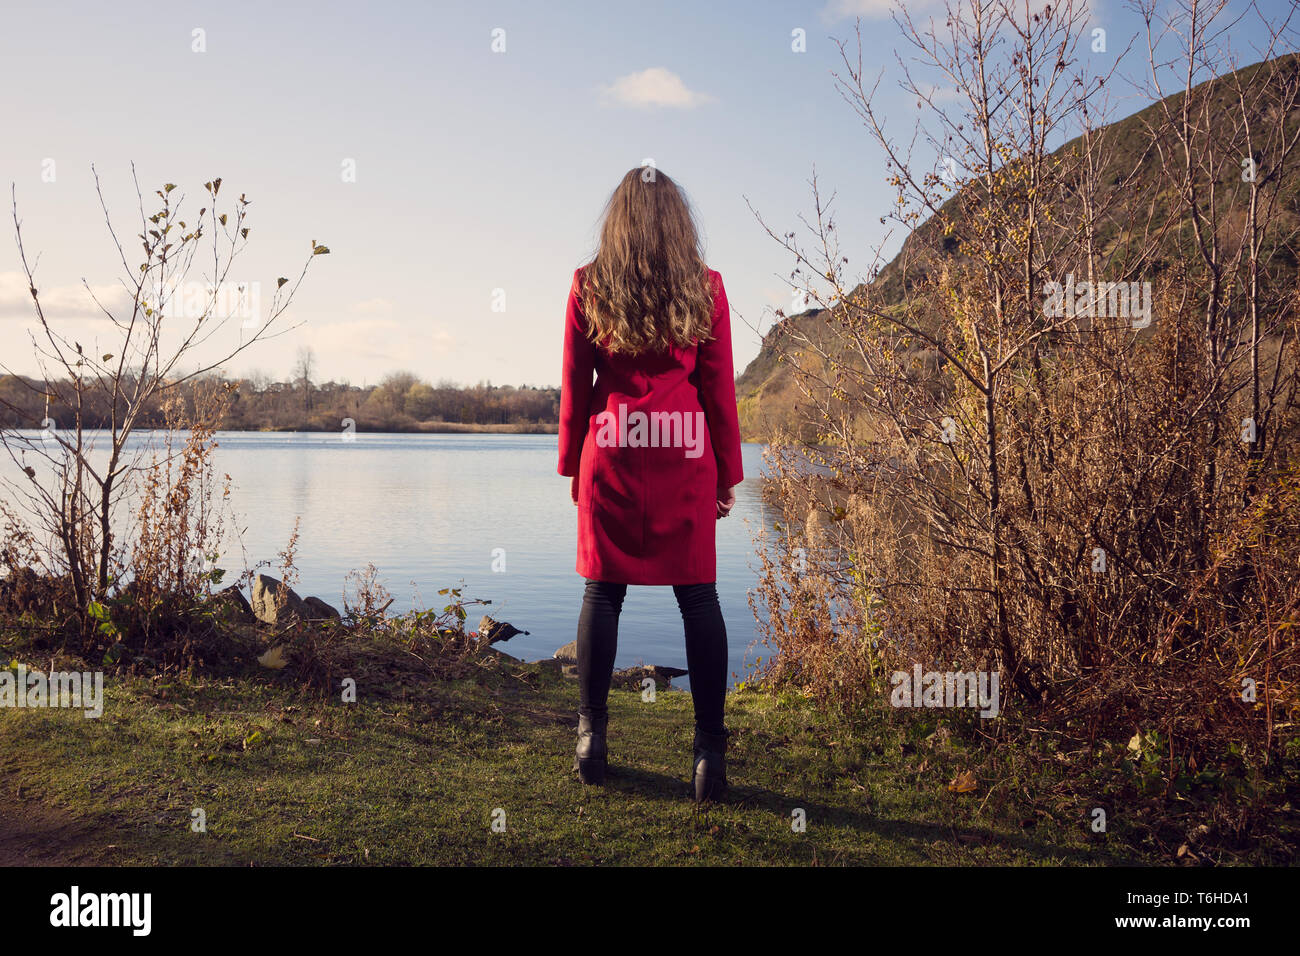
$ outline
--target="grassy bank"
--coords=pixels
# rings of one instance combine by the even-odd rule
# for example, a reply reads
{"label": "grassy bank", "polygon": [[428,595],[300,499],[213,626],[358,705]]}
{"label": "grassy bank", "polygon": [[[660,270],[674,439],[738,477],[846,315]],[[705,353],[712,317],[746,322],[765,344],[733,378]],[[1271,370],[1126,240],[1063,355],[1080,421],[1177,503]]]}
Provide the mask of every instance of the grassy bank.
{"label": "grassy bank", "polygon": [[[850,733],[797,698],[742,688],[730,697],[732,800],[698,813],[688,797],[691,698],[683,692],[660,692],[653,703],[630,691],[613,691],[611,701],[611,776],[605,789],[580,787],[571,771],[576,685],[546,664],[522,664],[488,655],[462,680],[400,682],[348,705],[295,686],[280,672],[263,671],[222,679],[109,678],[103,718],[92,720],[70,710],[0,708],[0,863],[172,864],[1084,864],[1177,862],[1171,841],[1112,807],[1107,834],[1092,833],[1087,816],[1094,799],[1075,791],[1050,760],[1021,747],[972,751],[935,721],[871,720]],[[949,784],[969,770],[975,789],[956,793]],[[207,833],[192,833],[193,810],[205,812]],[[802,833],[791,825],[800,809],[808,822]],[[1277,861],[1266,847],[1248,856]]]}

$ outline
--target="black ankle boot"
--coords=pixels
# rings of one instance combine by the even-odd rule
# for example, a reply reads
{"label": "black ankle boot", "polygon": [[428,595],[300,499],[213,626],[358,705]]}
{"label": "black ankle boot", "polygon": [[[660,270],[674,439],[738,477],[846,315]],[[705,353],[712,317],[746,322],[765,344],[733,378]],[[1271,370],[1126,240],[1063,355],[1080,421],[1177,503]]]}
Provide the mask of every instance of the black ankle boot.
{"label": "black ankle boot", "polygon": [[607,756],[606,733],[608,715],[596,717],[587,717],[579,714],[578,735],[573,769],[578,771],[581,781],[585,784],[603,785],[607,769]]}
{"label": "black ankle boot", "polygon": [[724,728],[721,734],[713,734],[702,731],[696,728],[693,745],[693,784],[696,802],[707,800],[720,800],[727,792],[727,786],[725,763],[726,739],[730,732]]}

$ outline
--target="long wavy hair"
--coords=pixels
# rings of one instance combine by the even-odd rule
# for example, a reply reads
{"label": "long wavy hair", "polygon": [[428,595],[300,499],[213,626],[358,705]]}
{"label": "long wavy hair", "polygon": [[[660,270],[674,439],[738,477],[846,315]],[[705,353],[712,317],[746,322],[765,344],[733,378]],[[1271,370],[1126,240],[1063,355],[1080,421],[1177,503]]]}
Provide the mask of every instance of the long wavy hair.
{"label": "long wavy hair", "polygon": [[711,337],[713,294],[692,211],[675,181],[654,167],[637,167],[627,172],[611,196],[604,211],[598,250],[583,270],[581,305],[588,324],[587,337],[612,352],[632,354],[666,349],[672,344],[685,348]]}

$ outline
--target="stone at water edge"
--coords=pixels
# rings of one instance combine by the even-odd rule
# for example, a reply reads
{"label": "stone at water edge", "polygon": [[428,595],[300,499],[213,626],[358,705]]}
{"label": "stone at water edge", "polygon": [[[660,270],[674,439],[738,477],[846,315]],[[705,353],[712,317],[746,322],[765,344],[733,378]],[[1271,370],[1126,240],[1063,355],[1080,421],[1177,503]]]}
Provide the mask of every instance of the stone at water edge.
{"label": "stone at water edge", "polygon": [[229,622],[242,624],[255,622],[257,618],[249,602],[243,595],[239,585],[235,584],[223,589],[212,595],[211,602],[220,615]]}
{"label": "stone at water edge", "polygon": [[647,678],[652,678],[660,689],[672,689],[671,681],[673,677],[687,676],[689,672],[680,668],[657,665],[639,665],[615,671],[612,676],[611,687],[618,689],[627,689],[638,690],[642,688],[642,681]]}
{"label": "stone at water edge", "polygon": [[[687,676],[689,672],[685,669],[658,665],[638,665],[618,670],[612,674],[611,687],[623,689],[640,689],[642,680],[649,677],[655,680],[658,686],[666,689],[671,687],[671,680],[675,677]],[[558,663],[564,676],[574,678],[579,676],[577,665],[577,643],[576,639],[554,651],[552,660],[537,663]]]}
{"label": "stone at water edge", "polygon": [[687,676],[689,675],[689,669],[659,665],[647,665],[647,669],[651,670],[657,678],[669,681],[673,678]]}
{"label": "stone at water edge", "polygon": [[519,629],[506,622],[498,622],[489,616],[484,615],[479,622],[478,631],[480,638],[490,644],[508,640],[519,634],[529,635],[528,631]]}
{"label": "stone at water edge", "polygon": [[301,620],[309,619],[311,615],[304,600],[293,590],[274,577],[259,573],[253,583],[251,607],[258,620],[266,624],[277,626],[288,623],[291,617],[296,615]]}
{"label": "stone at water edge", "polygon": [[303,598],[276,578],[260,573],[253,583],[251,611],[260,622],[274,626],[290,623],[293,618],[302,621],[341,621],[341,615],[338,610],[318,597],[312,596]]}
{"label": "stone at water edge", "polygon": [[309,596],[304,599],[304,604],[310,611],[311,619],[318,620],[330,619],[336,621],[341,621],[342,617],[338,610],[320,598],[313,596]]}

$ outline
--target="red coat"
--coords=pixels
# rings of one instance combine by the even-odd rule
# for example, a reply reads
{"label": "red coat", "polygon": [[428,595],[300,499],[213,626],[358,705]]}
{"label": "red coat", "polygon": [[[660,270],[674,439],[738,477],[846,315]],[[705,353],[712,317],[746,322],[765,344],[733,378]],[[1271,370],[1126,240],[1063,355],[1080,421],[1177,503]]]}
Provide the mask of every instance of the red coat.
{"label": "red coat", "polygon": [[737,485],[743,479],[728,302],[719,272],[708,271],[715,290],[711,339],[705,343],[630,356],[615,355],[587,340],[580,298],[581,267],[575,272],[567,304],[558,443],[558,474],[578,477],[577,573],[587,578],[630,584],[657,585],[704,583],[716,580],[717,491]]}

